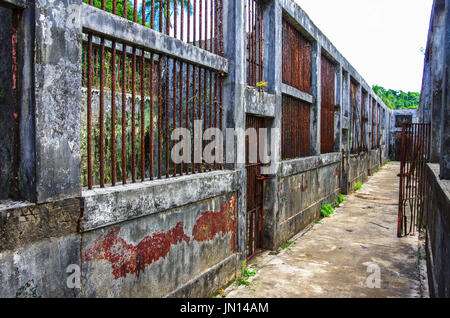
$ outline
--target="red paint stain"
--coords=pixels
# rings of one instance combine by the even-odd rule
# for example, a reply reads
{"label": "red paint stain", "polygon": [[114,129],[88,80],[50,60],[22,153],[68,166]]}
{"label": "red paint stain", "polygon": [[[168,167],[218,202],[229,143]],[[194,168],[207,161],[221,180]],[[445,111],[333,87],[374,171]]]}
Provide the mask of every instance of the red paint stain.
{"label": "red paint stain", "polygon": [[157,233],[145,237],[135,246],[128,243],[118,236],[120,229],[119,227],[114,228],[106,234],[96,239],[94,246],[85,251],[83,258],[86,261],[99,260],[106,260],[111,263],[113,269],[112,273],[117,280],[120,277],[125,277],[129,274],[135,274],[138,278],[140,273],[145,271],[145,266],[167,256],[172,245],[176,245],[184,241],[189,245],[190,238],[184,234],[183,223],[179,222],[176,226],[167,232]]}
{"label": "red paint stain", "polygon": [[336,167],[334,175],[334,177],[337,177],[339,172],[338,167]]}
{"label": "red paint stain", "polygon": [[300,189],[303,193],[304,192],[308,189],[308,186],[305,182],[304,184],[300,183]]}
{"label": "red paint stain", "polygon": [[230,243],[232,252],[235,252],[235,237],[236,219],[235,198],[234,196],[226,202],[221,203],[220,210],[219,212],[210,211],[202,212],[193,229],[192,234],[194,240],[201,242],[212,240],[217,234],[222,233],[222,237],[229,233],[232,233]]}

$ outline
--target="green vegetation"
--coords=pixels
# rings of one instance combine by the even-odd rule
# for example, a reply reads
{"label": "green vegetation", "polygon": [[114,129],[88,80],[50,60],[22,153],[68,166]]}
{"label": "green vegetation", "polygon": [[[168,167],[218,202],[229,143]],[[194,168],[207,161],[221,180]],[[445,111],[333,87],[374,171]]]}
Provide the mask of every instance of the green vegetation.
{"label": "green vegetation", "polygon": [[354,187],[354,190],[358,191],[359,190],[362,188],[362,182],[358,182]]}
{"label": "green vegetation", "polygon": [[[160,8],[159,8],[161,1],[156,1],[154,4],[154,26],[157,31],[159,28],[159,20]],[[150,26],[151,20],[151,7],[152,1],[146,0],[146,8],[145,21],[146,26]],[[165,22],[167,19],[167,0],[163,0],[162,3],[162,28],[166,28]],[[133,1],[129,0],[127,2],[127,19],[133,21],[134,14]],[[116,15],[123,17],[123,6],[124,0],[117,0],[116,9]],[[136,19],[137,23],[142,24],[142,5],[138,4],[137,13]],[[105,11],[112,13],[113,11],[113,1],[105,1]],[[93,0],[93,6],[101,9],[101,0]],[[174,13],[174,5],[172,1],[171,2],[169,16],[172,17]],[[187,14],[188,2],[187,0],[184,0],[184,6],[185,14]],[[181,1],[183,0],[178,0],[178,7],[181,8]],[[83,0],[84,3],[89,3],[89,0]],[[173,22],[169,26],[173,29]],[[191,6],[191,16],[192,14],[192,4]]]}
{"label": "green vegetation", "polygon": [[235,285],[240,286],[247,286],[247,287],[251,285],[251,283],[248,279],[251,277],[255,276],[257,274],[257,270],[247,268],[246,263],[246,261],[243,261],[241,265],[242,271],[242,276],[234,282]]}
{"label": "green vegetation", "polygon": [[324,217],[328,217],[334,214],[334,206],[333,208],[332,204],[325,204],[321,209],[320,211],[322,216]]}
{"label": "green vegetation", "polygon": [[339,194],[338,196],[338,200],[339,204],[344,202],[346,200],[346,196],[342,194]]}
{"label": "green vegetation", "polygon": [[314,224],[323,224],[323,222],[317,221],[313,221]]}
{"label": "green vegetation", "polygon": [[394,109],[401,109],[418,108],[420,101],[420,93],[414,92],[408,92],[398,91],[390,89],[386,89],[380,86],[374,85],[373,88],[374,92],[380,97],[389,108]]}
{"label": "green vegetation", "polygon": [[290,249],[292,246],[296,244],[296,243],[292,241],[286,240],[287,241],[280,246],[280,247],[283,251],[285,249]]}

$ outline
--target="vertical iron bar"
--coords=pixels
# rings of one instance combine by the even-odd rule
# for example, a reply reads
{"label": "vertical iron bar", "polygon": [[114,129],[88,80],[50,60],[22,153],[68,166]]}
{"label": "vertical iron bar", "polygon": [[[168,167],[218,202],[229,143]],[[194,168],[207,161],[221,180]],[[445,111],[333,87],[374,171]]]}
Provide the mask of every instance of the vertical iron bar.
{"label": "vertical iron bar", "polygon": [[126,185],[127,177],[127,158],[126,149],[127,127],[127,116],[126,112],[127,96],[126,97],[127,91],[127,52],[126,54],[127,48],[126,44],[122,44],[122,48],[123,52],[122,53],[122,183]]}
{"label": "vertical iron bar", "polygon": [[[140,75],[141,79],[140,83],[141,97],[141,128],[140,126],[141,134],[141,181],[145,181],[145,53],[144,49],[141,49],[141,62]],[[145,0],[142,1],[145,3]]]}
{"label": "vertical iron bar", "polygon": [[100,73],[100,105],[99,124],[100,134],[99,138],[100,150],[100,187],[104,188],[104,96],[105,74],[105,51],[104,38],[101,38],[101,50]]}
{"label": "vertical iron bar", "polygon": [[112,42],[112,61],[111,65],[112,69],[111,82],[111,166],[112,164],[111,170],[112,186],[115,186],[117,177],[116,172],[116,141],[115,137],[116,133],[115,134],[116,116],[116,102],[115,98],[116,90],[116,64],[117,60],[116,55],[116,43],[114,39]]}

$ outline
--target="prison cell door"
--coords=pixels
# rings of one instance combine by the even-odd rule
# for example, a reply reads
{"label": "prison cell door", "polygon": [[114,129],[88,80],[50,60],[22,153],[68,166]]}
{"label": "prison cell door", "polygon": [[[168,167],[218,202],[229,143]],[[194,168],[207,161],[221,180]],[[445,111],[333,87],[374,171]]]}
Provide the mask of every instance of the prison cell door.
{"label": "prison cell door", "polygon": [[256,157],[256,162],[250,162],[251,154],[250,156],[251,143],[256,143],[256,149],[259,149],[260,142],[259,137],[259,128],[265,128],[265,118],[247,115],[246,118],[246,129],[253,128],[256,130],[256,141],[250,140],[247,134],[245,143],[246,149],[246,160],[247,182],[247,202],[246,225],[246,246],[247,258],[250,258],[256,254],[261,247],[262,222],[263,202],[263,178],[261,175],[261,170],[262,164],[258,154]]}
{"label": "prison cell door", "polygon": [[398,237],[400,237],[415,233],[416,229],[421,227],[424,209],[424,205],[426,201],[426,164],[430,159],[430,124],[404,124],[402,125],[400,175],[399,203],[398,220]]}

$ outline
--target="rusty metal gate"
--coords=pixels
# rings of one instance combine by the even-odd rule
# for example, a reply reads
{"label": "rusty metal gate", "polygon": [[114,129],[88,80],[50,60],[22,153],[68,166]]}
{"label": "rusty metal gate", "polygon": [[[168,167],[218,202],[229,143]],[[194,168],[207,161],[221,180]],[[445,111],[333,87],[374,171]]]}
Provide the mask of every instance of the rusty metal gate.
{"label": "rusty metal gate", "polygon": [[403,124],[402,129],[401,156],[400,175],[399,203],[398,218],[398,237],[415,234],[416,228],[420,229],[424,205],[426,198],[426,174],[425,172],[426,164],[430,159],[430,124]]}
{"label": "rusty metal gate", "polygon": [[[261,175],[261,168],[263,165],[260,161],[259,156],[256,156],[256,163],[251,161],[250,147],[251,142],[248,135],[246,135],[246,159],[247,181],[247,202],[246,225],[246,246],[247,258],[254,256],[261,247],[262,220],[263,200],[263,178]],[[246,118],[246,129],[251,128],[255,128],[257,138],[256,149],[259,149],[259,128],[265,128],[265,118],[247,115]]]}

